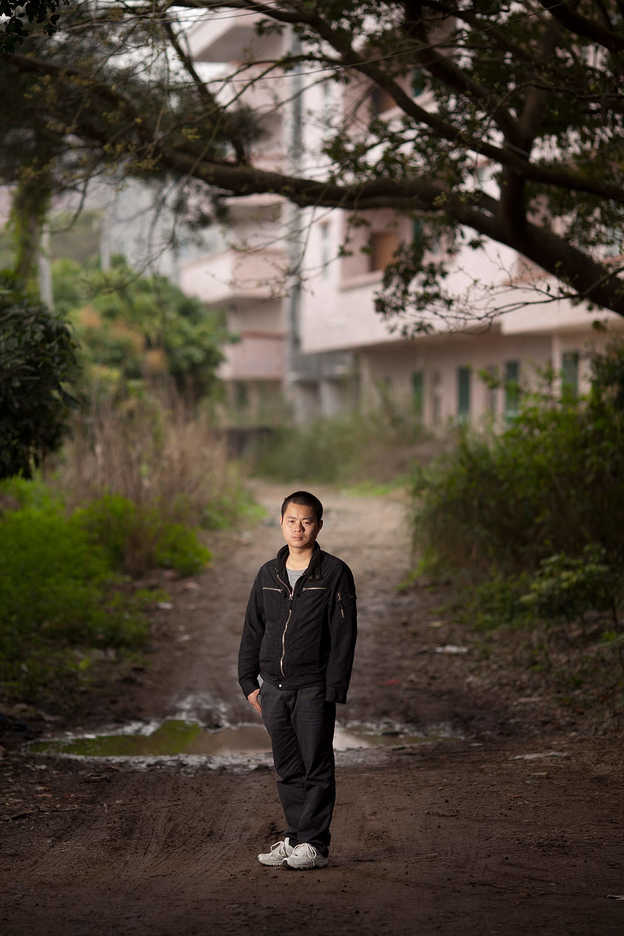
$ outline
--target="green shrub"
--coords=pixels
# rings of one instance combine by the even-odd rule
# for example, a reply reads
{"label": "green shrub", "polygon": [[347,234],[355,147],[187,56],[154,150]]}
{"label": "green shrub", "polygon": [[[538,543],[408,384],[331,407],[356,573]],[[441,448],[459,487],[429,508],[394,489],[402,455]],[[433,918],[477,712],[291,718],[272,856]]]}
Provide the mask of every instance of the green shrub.
{"label": "green shrub", "polygon": [[94,543],[83,526],[72,517],[67,517],[57,502],[5,511],[0,518],[0,681],[4,691],[21,697],[33,695],[52,685],[63,687],[67,678],[78,678],[84,660],[77,658],[71,647],[136,647],[142,644],[147,634],[147,623],[142,611],[146,595],[128,595],[119,589],[120,581],[109,561],[105,550]]}
{"label": "green shrub", "polygon": [[555,406],[536,399],[525,402],[513,424],[501,434],[464,432],[455,450],[425,468],[416,468],[412,490],[415,499],[414,532],[416,544],[434,554],[436,562],[447,566],[470,568],[486,575],[493,567],[509,572],[538,568],[540,561],[555,554],[579,555],[587,544],[598,543],[606,550],[610,562],[623,561],[624,549],[620,519],[624,514],[624,436],[621,414],[607,406],[595,407],[579,401]]}
{"label": "green shrub", "polygon": [[196,531],[180,524],[169,523],[165,525],[156,544],[155,557],[158,565],[176,570],[182,575],[191,575],[200,571],[208,564],[212,557],[211,552],[199,542]]}
{"label": "green shrub", "polygon": [[473,584],[462,590],[462,597],[459,613],[461,620],[478,631],[491,631],[503,626],[516,627],[534,623],[534,611],[522,605],[522,598],[530,584],[530,576],[520,574],[515,576],[495,575],[491,578],[477,584]]}
{"label": "green shrub", "polygon": [[16,289],[15,284],[7,274],[0,274],[0,428],[0,478],[21,474],[27,478],[46,454],[59,448],[66,433],[70,409],[75,402],[68,388],[78,375],[77,346],[73,334],[65,321],[42,304]]}
{"label": "green shrub", "polygon": [[[120,541],[109,535],[107,542],[98,543],[85,521],[85,510],[68,515],[58,495],[51,493],[41,481],[28,482],[11,478],[0,485],[0,691],[12,697],[33,700],[43,698],[57,704],[61,696],[79,687],[88,679],[92,656],[91,648],[121,648],[125,650],[142,647],[148,633],[148,623],[144,613],[145,607],[160,596],[154,592],[130,590],[119,572]],[[103,504],[96,504],[93,512],[101,518],[107,513]],[[180,559],[189,567],[189,547]]]}
{"label": "green shrub", "polygon": [[331,483],[375,480],[383,482],[408,472],[415,444],[423,440],[424,432],[420,423],[408,405],[402,407],[385,398],[383,405],[367,412],[353,412],[331,418],[316,420],[300,426],[289,425],[278,428],[258,445],[253,467],[257,474],[283,481],[298,480]]}
{"label": "green shrub", "polygon": [[165,521],[157,507],[148,505],[137,505],[128,499],[116,494],[106,494],[82,508],[75,511],[73,517],[106,554],[111,564],[115,567],[137,576],[157,566],[172,568],[184,576],[200,572],[211,559],[211,552],[199,542],[197,531],[182,524]]}
{"label": "green shrub", "polygon": [[574,399],[568,394],[558,401],[547,395],[524,395],[517,415],[502,433],[462,431],[456,447],[426,468],[416,467],[413,477],[414,541],[425,560],[420,565],[430,571],[453,570],[472,580],[464,594],[465,611],[479,628],[490,629],[500,624],[540,622],[547,628],[562,624],[569,637],[575,630],[568,625],[584,624],[588,612],[609,613],[616,631],[621,629],[617,615],[624,593],[622,519],[624,508],[624,346],[594,357],[592,389],[587,399]]}
{"label": "green shrub", "polygon": [[164,593],[130,588],[121,572],[140,573],[159,565],[174,569],[184,576],[200,571],[212,556],[200,542],[196,530],[163,519],[156,508],[135,503],[121,495],[107,494],[69,514],[58,493],[50,489],[39,479],[31,481],[15,478],[0,482],[0,690],[11,697],[58,701],[59,697],[86,683],[95,651],[102,653],[104,648],[139,648],[149,634],[144,609]]}
{"label": "green shrub", "polygon": [[73,517],[67,518],[57,506],[40,508],[29,507],[4,514],[0,520],[0,618],[3,636],[36,634],[77,642],[81,640],[103,645],[135,644],[137,636],[145,636],[144,624],[140,635],[121,595],[112,588],[121,583],[103,548],[94,543],[80,523]]}
{"label": "green shrub", "polygon": [[617,610],[624,593],[624,573],[609,563],[605,549],[598,545],[592,544],[585,547],[581,556],[573,557],[563,554],[554,555],[542,560],[526,594],[521,597],[521,601],[543,619],[551,621],[563,621],[569,624],[584,620],[585,615],[591,611],[610,612],[617,628],[618,623]]}
{"label": "green shrub", "polygon": [[[173,390],[164,399],[143,391],[114,403],[109,400],[97,401],[75,421],[71,440],[65,445],[61,456],[46,466],[46,480],[60,491],[67,504],[73,508],[90,504],[102,497],[120,497],[120,501],[109,500],[103,513],[111,515],[97,520],[97,526],[108,527],[105,539],[124,540],[129,524],[139,533],[143,530],[148,539],[147,553],[153,555],[154,533],[162,523],[169,522],[209,529],[229,527],[258,510],[243,485],[240,467],[228,461],[225,441],[216,430],[209,408],[189,407]],[[128,502],[136,505],[137,515],[129,518]]]}

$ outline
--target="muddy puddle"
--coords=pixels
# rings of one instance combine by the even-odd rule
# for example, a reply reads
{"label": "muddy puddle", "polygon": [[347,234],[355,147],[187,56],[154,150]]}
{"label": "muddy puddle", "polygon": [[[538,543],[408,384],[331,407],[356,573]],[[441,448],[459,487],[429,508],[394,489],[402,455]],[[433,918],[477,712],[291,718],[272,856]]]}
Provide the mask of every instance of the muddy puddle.
{"label": "muddy puddle", "polygon": [[[242,724],[217,728],[208,728],[199,723],[180,719],[169,719],[157,725],[133,725],[115,733],[107,733],[42,740],[29,745],[29,749],[35,753],[94,758],[136,758],[141,759],[188,756],[200,756],[229,762],[270,755],[270,740],[262,724]],[[420,735],[398,727],[357,725],[344,727],[336,725],[334,747],[337,752],[364,751],[376,748],[420,744],[442,735],[448,736],[444,726],[438,726],[437,734]]]}

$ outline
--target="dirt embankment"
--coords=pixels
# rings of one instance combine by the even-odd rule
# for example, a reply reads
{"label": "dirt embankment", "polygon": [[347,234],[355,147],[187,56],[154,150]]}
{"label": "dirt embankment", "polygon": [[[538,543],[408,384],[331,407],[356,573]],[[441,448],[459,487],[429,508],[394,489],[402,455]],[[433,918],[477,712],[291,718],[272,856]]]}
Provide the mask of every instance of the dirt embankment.
{"label": "dirt embankment", "polygon": [[[1,760],[0,931],[7,936],[49,934],[273,934],[277,932],[361,934],[568,934],[606,936],[624,931],[624,862],[621,838],[624,816],[621,748],[607,739],[585,738],[570,718],[563,718],[543,700],[531,700],[519,674],[490,683],[472,640],[441,619],[442,594],[431,588],[396,591],[410,564],[407,503],[400,498],[361,498],[320,490],[327,507],[322,546],[344,557],[355,571],[359,597],[360,635],[349,705],[339,711],[341,720],[410,725],[430,738],[422,746],[379,750],[357,762],[339,759],[338,796],[331,863],[326,870],[301,874],[264,868],[255,861],[257,851],[279,838],[281,818],[271,771],[264,766],[251,771],[211,769],[210,765],[160,764],[140,770],[98,763],[39,758],[12,748]],[[172,608],[156,612],[154,648],[147,671],[134,673],[95,710],[87,703],[80,720],[87,725],[163,717],[184,709],[212,725],[251,720],[234,678],[243,607],[256,569],[281,544],[276,516],[283,490],[263,484],[257,494],[272,512],[263,525],[219,538],[214,566],[194,582],[169,582]]]}

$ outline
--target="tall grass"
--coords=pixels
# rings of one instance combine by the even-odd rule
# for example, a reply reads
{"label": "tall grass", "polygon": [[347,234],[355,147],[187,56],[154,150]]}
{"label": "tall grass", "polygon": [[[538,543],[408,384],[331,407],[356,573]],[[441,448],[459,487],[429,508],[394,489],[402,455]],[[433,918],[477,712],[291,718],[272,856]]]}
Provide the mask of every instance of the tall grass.
{"label": "tall grass", "polygon": [[148,621],[142,609],[162,596],[162,592],[140,588],[135,580],[154,568],[164,567],[185,575],[199,573],[211,558],[203,530],[230,525],[242,514],[254,511],[237,471],[227,462],[225,443],[212,428],[208,415],[192,411],[174,394],[165,400],[146,395],[127,399],[115,407],[110,401],[96,402],[75,418],[72,438],[35,480],[9,479],[0,483],[0,695],[58,706],[61,695],[73,696],[89,678],[91,659],[107,650],[139,648],[148,636]]}
{"label": "tall grass", "polygon": [[464,432],[455,448],[425,468],[417,467],[413,480],[415,544],[421,552],[421,569],[455,573],[461,595],[460,615],[482,629],[494,629],[503,624],[524,624],[543,634],[542,645],[547,648],[554,635],[562,646],[587,646],[590,639],[615,651],[624,669],[624,538],[621,533],[624,502],[624,346],[594,357],[592,390],[585,399],[534,394],[525,396],[515,420],[502,432]]}
{"label": "tall grass", "polygon": [[414,535],[418,546],[446,567],[485,573],[494,568],[511,573],[537,569],[542,560],[556,553],[580,555],[586,545],[600,544],[617,564],[624,559],[621,518],[624,514],[624,414],[611,407],[598,407],[582,401],[568,401],[554,406],[550,400],[527,399],[513,423],[501,434],[464,432],[455,449],[430,465],[416,468],[413,484],[415,502]]}
{"label": "tall grass", "polygon": [[408,402],[403,405],[386,397],[380,406],[367,410],[356,410],[330,418],[314,420],[299,426],[287,425],[281,426],[258,447],[253,462],[254,471],[259,475],[286,481],[296,479],[328,483],[387,482],[402,476],[407,477],[415,459],[436,448],[434,441],[426,433]]}
{"label": "tall grass", "polygon": [[71,438],[64,448],[61,456],[47,466],[46,478],[60,493],[71,510],[100,499],[100,506],[91,508],[90,521],[102,536],[109,535],[114,551],[122,538],[125,551],[123,566],[133,574],[140,574],[152,565],[162,564],[165,539],[171,548],[175,540],[183,553],[183,528],[209,530],[231,526],[241,517],[257,511],[244,485],[240,467],[228,460],[226,441],[214,425],[210,411],[188,406],[178,393],[171,389],[166,396],[144,395],[129,398],[115,405],[109,400],[95,401],[76,418]]}
{"label": "tall grass", "polygon": [[179,395],[171,391],[165,399],[147,395],[128,399],[116,405],[109,400],[95,401],[75,420],[72,436],[50,475],[63,491],[70,504],[80,504],[104,493],[119,494],[136,504],[157,507],[165,519],[208,527],[225,522],[236,514],[236,497],[241,491],[241,480],[234,467],[228,463],[225,443],[212,423],[209,412],[187,406]]}

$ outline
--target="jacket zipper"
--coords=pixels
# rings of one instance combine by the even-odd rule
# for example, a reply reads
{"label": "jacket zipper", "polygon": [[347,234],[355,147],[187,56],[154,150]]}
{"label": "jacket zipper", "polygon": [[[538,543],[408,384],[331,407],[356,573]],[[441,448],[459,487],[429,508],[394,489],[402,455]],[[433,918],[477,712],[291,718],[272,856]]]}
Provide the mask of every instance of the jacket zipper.
{"label": "jacket zipper", "polygon": [[263,586],[262,589],[263,590],[273,590],[279,592],[281,595],[281,588],[271,587],[267,586]]}
{"label": "jacket zipper", "polygon": [[290,600],[291,606],[290,605],[288,616],[284,625],[282,635],[282,653],[280,661],[280,670],[283,678],[285,678],[284,668],[285,652],[285,642],[288,626],[292,613],[292,605],[294,590],[287,586],[280,576],[276,573],[278,579],[282,585],[287,588],[287,591],[290,596]]}
{"label": "jacket zipper", "polygon": [[286,633],[288,628],[288,624],[290,620],[292,612],[292,609],[290,609],[287,619],[285,623],[282,635],[282,655],[280,661],[280,670],[283,678],[285,678],[284,667],[285,649],[285,645]]}
{"label": "jacket zipper", "polygon": [[342,618],[344,619],[345,615],[344,614],[344,610],[341,595],[338,591],[337,596],[339,605]]}

